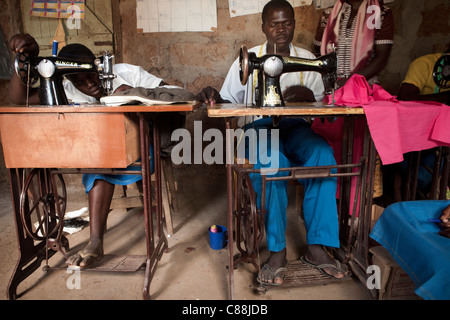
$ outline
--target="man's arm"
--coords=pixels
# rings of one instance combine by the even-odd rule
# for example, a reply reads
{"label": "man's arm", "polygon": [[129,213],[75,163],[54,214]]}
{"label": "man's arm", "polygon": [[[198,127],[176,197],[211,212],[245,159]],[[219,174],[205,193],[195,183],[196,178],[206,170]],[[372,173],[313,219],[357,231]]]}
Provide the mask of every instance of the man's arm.
{"label": "man's arm", "polygon": [[[15,104],[22,105],[26,104],[27,100],[27,94],[29,95],[28,100],[28,104],[40,104],[40,100],[37,88],[30,88],[28,89],[26,85],[22,83],[17,75],[12,75],[9,86],[9,99],[10,103]],[[37,43],[34,38],[27,34],[19,34],[12,37],[9,44],[10,48],[14,53],[19,54],[19,53],[31,56],[39,56],[39,47]],[[23,73],[21,76],[26,79],[27,75]]]}
{"label": "man's arm", "polygon": [[386,65],[392,49],[392,45],[388,44],[379,44],[374,46],[375,51],[375,55],[374,59],[367,64],[364,68],[356,72],[358,74],[363,76],[367,79],[371,79],[372,77],[376,75],[382,70],[383,70]]}
{"label": "man's arm", "polygon": [[433,101],[442,103],[450,105],[450,91],[432,94],[420,94],[420,89],[414,85],[409,83],[403,83],[400,88],[397,98],[403,101],[413,101],[411,100],[420,101]]}

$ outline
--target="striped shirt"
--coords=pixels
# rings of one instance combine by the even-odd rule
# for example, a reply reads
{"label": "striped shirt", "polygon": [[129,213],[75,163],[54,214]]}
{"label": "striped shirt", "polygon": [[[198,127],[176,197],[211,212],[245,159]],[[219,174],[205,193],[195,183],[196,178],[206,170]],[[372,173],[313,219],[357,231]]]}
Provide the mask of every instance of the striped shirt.
{"label": "striped shirt", "polygon": [[[354,71],[350,67],[352,43],[353,35],[355,30],[357,14],[349,24],[352,8],[347,2],[343,3],[338,42],[336,50],[338,54],[337,73],[338,78],[349,77]],[[381,28],[377,30],[375,37],[375,45],[384,44],[393,44],[394,25],[392,13],[390,8],[386,6],[382,6],[380,14],[381,22]],[[313,44],[320,47],[321,45],[323,33],[328,22],[329,17],[333,8],[328,8],[323,12],[316,34]],[[369,62],[375,57],[375,50],[373,50]],[[370,83],[377,82],[377,79],[370,79]]]}

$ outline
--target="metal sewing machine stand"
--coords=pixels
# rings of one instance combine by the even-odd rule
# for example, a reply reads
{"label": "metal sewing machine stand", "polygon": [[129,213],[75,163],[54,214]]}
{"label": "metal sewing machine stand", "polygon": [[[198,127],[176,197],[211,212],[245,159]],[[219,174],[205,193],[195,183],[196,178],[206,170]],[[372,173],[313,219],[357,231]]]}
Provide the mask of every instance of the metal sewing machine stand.
{"label": "metal sewing machine stand", "polygon": [[[265,194],[267,182],[273,181],[336,177],[340,179],[340,193],[338,206],[341,248],[337,249],[335,253],[340,262],[350,264],[352,271],[363,281],[367,277],[365,271],[369,265],[368,256],[368,238],[372,201],[373,179],[373,170],[375,166],[375,149],[367,131],[364,143],[364,154],[357,163],[351,163],[351,159],[343,159],[342,164],[333,166],[281,168],[277,170],[289,172],[288,176],[280,177],[273,177],[266,175],[262,175],[262,185],[260,210],[257,205],[256,196],[250,181],[250,174],[259,172],[259,170],[244,167],[237,165],[231,165],[232,175],[235,179],[234,190],[234,202],[233,215],[236,228],[236,246],[239,253],[233,257],[233,265],[236,269],[239,262],[251,263],[259,272],[259,246],[264,234]],[[299,260],[288,261],[285,280],[280,287],[292,287],[343,281],[331,278],[308,266]],[[345,126],[349,134],[343,155],[347,158],[349,154],[348,150],[352,150],[353,134],[352,119],[346,117]],[[357,177],[355,198],[350,197],[351,177]],[[264,294],[269,286],[259,285],[256,292]],[[353,202],[353,212],[349,212],[350,202]],[[338,173],[333,173],[332,169],[337,169]]]}
{"label": "metal sewing machine stand", "polygon": [[[117,107],[115,109],[88,107],[78,108],[66,106],[56,107],[62,103],[68,102],[61,85],[62,74],[82,72],[99,72],[104,86],[107,90],[111,89],[111,82],[113,78],[110,56],[104,57],[103,62],[97,59],[93,64],[62,59],[55,57],[43,58],[33,57],[29,58],[22,55],[16,58],[16,72],[20,79],[28,85],[39,77],[43,85],[41,89],[41,100],[52,107],[26,108],[15,108],[11,111],[2,110],[4,123],[10,123],[8,116],[31,117],[38,115],[55,122],[68,120],[65,118],[80,117],[82,123],[87,119],[83,114],[108,116],[108,111],[120,117],[129,112],[137,115],[139,124],[139,154],[142,162],[134,164],[142,166],[140,171],[105,169],[85,169],[64,167],[60,169],[49,167],[31,169],[9,166],[10,185],[19,247],[19,258],[7,289],[7,299],[17,299],[17,286],[36,270],[45,260],[44,272],[59,267],[50,267],[49,260],[56,252],[60,252],[66,260],[69,242],[63,234],[64,218],[67,199],[67,194],[62,174],[81,173],[142,174],[146,244],[147,251],[145,256],[122,257],[119,263],[115,262],[111,265],[98,268],[93,267],[84,270],[133,272],[145,267],[145,276],[143,294],[144,299],[150,299],[150,284],[156,269],[157,262],[168,248],[168,243],[162,228],[160,143],[158,121],[154,121],[158,112],[149,107],[141,112],[131,106],[124,110]],[[152,217],[151,177],[150,160],[150,133],[147,112],[153,112],[153,138],[155,157],[156,227]],[[27,79],[21,78],[25,72]],[[122,118],[118,121],[123,125]]]}
{"label": "metal sewing machine stand", "polygon": [[[336,57],[334,53],[314,60],[273,55],[257,57],[242,47],[240,53],[240,70],[241,84],[246,85],[249,75],[258,70],[258,85],[255,89],[256,93],[256,106],[215,106],[208,109],[208,115],[215,117],[226,117],[226,126],[227,132],[231,130],[231,116],[272,116],[274,127],[278,126],[278,120],[282,117],[329,117],[344,116],[345,120],[343,141],[342,164],[334,166],[281,168],[277,170],[291,172],[286,177],[270,177],[262,174],[262,187],[261,204],[259,210],[256,201],[257,197],[253,189],[249,175],[259,171],[244,165],[233,164],[228,158],[227,167],[228,212],[228,233],[237,235],[235,241],[238,252],[235,256],[233,252],[233,241],[228,244],[230,259],[229,277],[229,293],[231,299],[234,295],[234,278],[233,271],[239,262],[251,263],[259,272],[259,245],[264,233],[265,196],[266,182],[277,180],[295,180],[309,178],[318,178],[337,177],[340,181],[340,193],[338,206],[341,247],[336,250],[335,256],[344,263],[348,263],[357,276],[362,280],[365,276],[360,270],[365,271],[368,265],[368,236],[370,221],[373,186],[373,175],[376,151],[366,125],[363,155],[357,163],[352,163],[354,119],[364,115],[363,111],[345,107],[335,108],[333,104],[328,106],[323,105],[319,108],[302,104],[291,108],[283,101],[279,83],[279,76],[285,72],[311,71],[320,72],[326,88],[331,89],[333,103],[336,74]],[[300,286],[342,280],[334,280],[307,266],[302,261],[290,261],[287,266],[286,279],[280,287]],[[350,196],[351,177],[357,177],[357,191],[353,200]],[[233,154],[230,144],[231,136],[227,134],[227,154]],[[268,287],[260,285],[257,293],[265,293]],[[337,173],[332,173],[332,169],[337,169]],[[236,232],[232,231],[236,225]],[[353,206],[353,212],[349,211]]]}
{"label": "metal sewing machine stand", "polygon": [[[142,161],[134,164],[142,166],[140,171],[130,170],[125,170],[85,168],[37,168],[33,169],[19,168],[9,168],[10,184],[18,240],[19,258],[7,289],[7,298],[12,299],[17,299],[17,286],[44,263],[43,270],[48,271],[55,269],[67,269],[63,267],[51,267],[48,260],[58,251],[67,259],[67,252],[69,245],[68,239],[63,235],[64,219],[67,197],[63,174],[100,173],[115,174],[142,174],[143,184],[144,219],[147,255],[131,256],[104,256],[99,262],[82,271],[135,272],[144,268],[145,272],[143,295],[144,299],[150,299],[150,284],[156,269],[157,262],[168,248],[167,239],[162,229],[161,183],[159,153],[159,130],[157,126],[153,126],[153,141],[155,148],[155,183],[156,218],[154,222],[152,215],[151,177],[149,151],[149,135],[148,118],[145,112],[136,112],[139,118],[140,153]],[[93,107],[95,111],[89,111],[90,107],[81,107],[83,113],[102,112],[107,115],[107,111],[102,111],[102,107]],[[40,107],[40,111],[47,116],[56,117],[58,111],[48,114]],[[79,112],[70,107],[61,107],[67,112]],[[17,108],[19,112],[26,113],[26,108]],[[133,111],[133,107],[127,106],[127,110]],[[114,112],[120,113],[117,106]]]}

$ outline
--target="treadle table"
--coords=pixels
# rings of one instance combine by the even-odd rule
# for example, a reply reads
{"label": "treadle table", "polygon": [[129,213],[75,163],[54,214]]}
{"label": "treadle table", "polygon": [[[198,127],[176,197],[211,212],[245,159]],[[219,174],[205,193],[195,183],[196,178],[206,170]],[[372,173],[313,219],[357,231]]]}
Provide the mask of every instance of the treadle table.
{"label": "treadle table", "polygon": [[[94,269],[98,271],[136,271],[145,265],[145,276],[143,292],[144,299],[150,299],[150,283],[156,270],[157,262],[168,247],[168,243],[162,228],[160,143],[158,117],[159,112],[192,112],[197,104],[169,104],[149,106],[133,105],[108,107],[101,105],[62,106],[0,107],[0,132],[6,166],[9,170],[13,207],[17,231],[19,250],[19,259],[7,289],[7,299],[17,299],[17,286],[38,268],[45,259],[45,269],[49,270],[48,259],[58,251],[67,257],[68,242],[62,233],[66,198],[65,187],[62,174],[95,173],[142,174],[146,244],[147,251],[145,256],[120,256],[116,259],[106,256],[100,261],[101,265]],[[152,207],[149,147],[151,136],[148,121],[152,119],[155,167],[156,226],[153,220]],[[140,171],[125,170],[129,165],[141,165]],[[39,226],[34,227],[36,219]]]}
{"label": "treadle table", "polygon": [[[340,178],[340,199],[338,208],[340,229],[341,248],[337,250],[336,255],[342,261],[349,264],[352,270],[364,284],[367,279],[366,269],[369,265],[368,256],[368,240],[373,190],[373,174],[375,166],[376,151],[367,126],[365,132],[363,154],[358,163],[352,163],[353,137],[354,130],[353,125],[355,118],[365,118],[363,108],[343,107],[325,105],[321,103],[296,103],[289,104],[285,107],[271,108],[267,107],[261,108],[247,106],[240,104],[217,104],[212,106],[208,105],[208,117],[223,117],[226,121],[226,144],[227,196],[228,206],[227,211],[228,235],[234,235],[234,218],[236,222],[236,244],[239,254],[234,256],[234,241],[228,241],[229,263],[229,298],[234,299],[234,269],[239,261],[251,263],[259,270],[257,263],[258,245],[263,233],[264,226],[257,217],[264,214],[265,192],[262,191],[262,196],[260,210],[256,208],[256,195],[252,189],[248,174],[257,171],[246,165],[238,164],[232,159],[234,143],[232,137],[232,118],[247,116],[269,116],[315,118],[320,117],[345,117],[342,156],[342,163],[336,166],[281,168],[279,170],[291,171],[288,177],[270,177],[263,174],[262,183],[263,190],[267,181],[285,179],[294,180],[314,177],[321,178],[334,176]],[[294,262],[288,262],[287,276],[283,286],[322,283],[327,280],[319,274],[315,275],[305,269],[303,263]],[[351,178],[357,176],[357,181],[355,198],[350,199]],[[337,168],[338,174],[331,173],[332,168]],[[354,205],[350,215],[350,200]],[[356,214],[357,203],[359,203],[358,213]],[[237,178],[233,185],[233,176]],[[359,216],[357,224],[355,216]]]}

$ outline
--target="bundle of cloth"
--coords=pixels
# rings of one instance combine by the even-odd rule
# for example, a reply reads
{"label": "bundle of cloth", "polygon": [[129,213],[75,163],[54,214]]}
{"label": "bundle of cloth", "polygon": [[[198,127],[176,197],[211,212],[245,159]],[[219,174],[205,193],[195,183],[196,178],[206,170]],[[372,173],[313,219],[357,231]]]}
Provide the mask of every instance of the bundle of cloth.
{"label": "bundle of cloth", "polygon": [[394,259],[416,284],[415,294],[427,300],[450,300],[450,280],[448,276],[450,271],[450,239],[438,234],[440,228],[438,224],[429,221],[429,219],[437,219],[445,208],[450,205],[450,200],[423,200],[421,201],[408,201],[395,203],[387,207],[375,225],[370,235],[374,240],[387,249]]}

